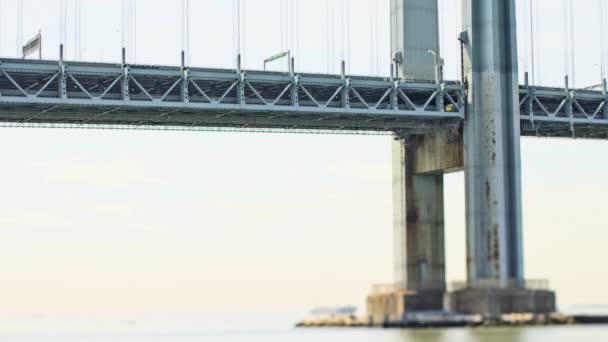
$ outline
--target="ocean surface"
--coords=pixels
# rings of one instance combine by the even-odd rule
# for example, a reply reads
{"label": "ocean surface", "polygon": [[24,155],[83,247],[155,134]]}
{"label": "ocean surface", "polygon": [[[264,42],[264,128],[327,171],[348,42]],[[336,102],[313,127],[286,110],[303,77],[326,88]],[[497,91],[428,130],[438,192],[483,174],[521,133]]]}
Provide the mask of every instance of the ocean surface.
{"label": "ocean surface", "polygon": [[160,316],[141,318],[101,318],[97,317],[65,318],[55,318],[38,314],[30,317],[12,318],[0,318],[0,341],[97,341],[101,342],[110,341],[165,341],[188,342],[194,341],[225,342],[308,342],[312,341],[327,342],[475,342],[487,341],[496,342],[595,342],[608,341],[608,325],[588,326],[567,326],[512,328],[464,328],[419,330],[388,330],[377,328],[314,329],[304,328],[293,328],[293,323],[299,318],[290,314],[232,314],[177,316]]}

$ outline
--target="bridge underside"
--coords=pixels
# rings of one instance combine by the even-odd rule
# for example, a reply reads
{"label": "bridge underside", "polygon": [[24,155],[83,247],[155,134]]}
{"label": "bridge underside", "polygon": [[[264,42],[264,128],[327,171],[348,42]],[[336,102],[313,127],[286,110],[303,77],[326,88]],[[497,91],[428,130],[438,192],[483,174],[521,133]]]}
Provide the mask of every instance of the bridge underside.
{"label": "bridge underside", "polygon": [[0,108],[0,121],[16,127],[22,126],[67,127],[73,128],[97,126],[136,128],[173,127],[187,129],[194,129],[202,127],[216,128],[306,130],[341,131],[354,133],[361,132],[376,132],[413,131],[422,132],[458,126],[462,120],[453,118],[435,119],[422,119],[413,117],[355,115],[338,112],[317,112],[293,113],[287,108],[282,109],[278,107],[271,111],[265,108],[249,108],[245,114],[238,105],[217,109],[202,110],[198,108],[193,109],[183,108],[169,111],[165,108],[145,107],[129,107],[118,104],[111,106],[91,106],[56,104],[37,105],[14,103],[1,103]]}

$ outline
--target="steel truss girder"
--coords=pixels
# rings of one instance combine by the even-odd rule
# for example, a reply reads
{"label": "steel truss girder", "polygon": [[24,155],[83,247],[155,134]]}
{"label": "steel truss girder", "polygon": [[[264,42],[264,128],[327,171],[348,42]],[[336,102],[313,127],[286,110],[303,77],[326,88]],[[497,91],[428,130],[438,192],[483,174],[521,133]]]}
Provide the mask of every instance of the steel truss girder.
{"label": "steel truss girder", "polygon": [[[456,124],[464,118],[463,87],[456,83],[440,84],[404,82],[375,77],[347,77],[313,74],[288,74],[273,72],[244,71],[215,69],[195,69],[174,67],[44,61],[0,59],[0,122],[54,124],[58,123],[81,124],[152,126],[229,127],[389,131],[436,128]],[[446,106],[436,106],[436,98],[442,98]],[[397,105],[391,105],[391,97],[398,98]]]}
{"label": "steel truss girder", "polygon": [[[465,115],[463,87],[455,82],[441,84],[394,81],[388,78],[311,74],[295,74],[291,76],[286,73],[236,70],[92,63],[0,59],[0,122],[40,124],[110,125],[202,127],[237,127],[264,128],[410,132],[452,126],[464,120]],[[606,138],[608,134],[608,97],[605,91],[575,90],[524,85],[520,87],[520,100],[522,135],[556,137]]]}
{"label": "steel truss girder", "polygon": [[568,137],[596,139],[606,139],[608,135],[608,97],[605,83],[601,91],[585,90],[573,90],[569,88],[567,78],[564,88],[537,87],[529,85],[526,78],[526,82],[520,89],[521,135],[549,137]]}

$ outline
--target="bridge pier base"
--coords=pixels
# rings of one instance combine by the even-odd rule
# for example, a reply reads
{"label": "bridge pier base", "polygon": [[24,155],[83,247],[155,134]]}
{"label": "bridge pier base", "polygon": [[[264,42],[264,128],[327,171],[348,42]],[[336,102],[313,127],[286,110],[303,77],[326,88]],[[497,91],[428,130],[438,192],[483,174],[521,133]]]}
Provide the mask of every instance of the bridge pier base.
{"label": "bridge pier base", "polygon": [[556,306],[556,297],[555,292],[547,290],[536,290],[521,288],[482,287],[476,288],[470,287],[451,292],[446,295],[446,310],[467,314],[479,314],[489,319],[500,319],[500,314],[507,313],[547,314],[555,312]]}

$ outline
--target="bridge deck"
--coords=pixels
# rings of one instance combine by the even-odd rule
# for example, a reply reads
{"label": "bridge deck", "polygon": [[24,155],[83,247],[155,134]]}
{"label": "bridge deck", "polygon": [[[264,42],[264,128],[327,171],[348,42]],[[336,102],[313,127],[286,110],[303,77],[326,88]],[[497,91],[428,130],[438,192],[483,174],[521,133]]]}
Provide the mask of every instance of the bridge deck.
{"label": "bridge deck", "polygon": [[[208,127],[359,131],[418,132],[462,124],[465,116],[463,87],[455,81],[439,86],[431,83],[394,81],[388,78],[311,74],[294,74],[271,72],[133,65],[4,59],[0,59],[0,122],[17,125],[68,125],[72,126],[113,125],[136,127],[172,126],[185,128]],[[607,96],[599,91],[567,91],[563,89],[521,87],[522,134],[549,136],[576,136],[592,138],[606,138],[608,134]]]}

